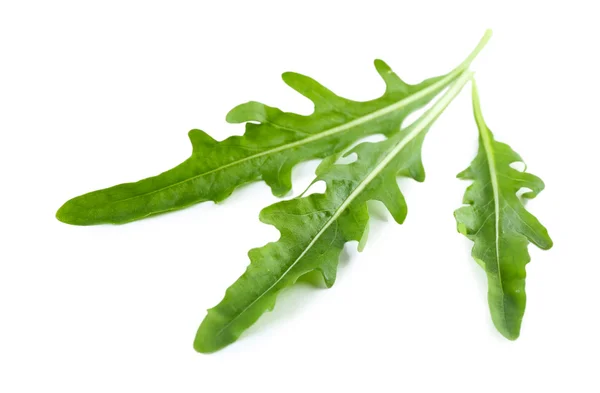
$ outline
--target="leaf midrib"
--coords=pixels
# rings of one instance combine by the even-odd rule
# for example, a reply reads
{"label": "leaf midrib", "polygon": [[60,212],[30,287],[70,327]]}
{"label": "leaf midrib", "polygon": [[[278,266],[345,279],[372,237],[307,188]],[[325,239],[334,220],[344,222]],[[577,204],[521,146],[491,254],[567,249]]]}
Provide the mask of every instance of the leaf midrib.
{"label": "leaf midrib", "polygon": [[[456,75],[456,69],[438,81],[414,94],[401,100],[366,115],[357,118],[346,123],[332,128],[306,138],[249,156],[243,158],[229,163],[203,173],[190,177],[186,179],[155,190],[123,199],[116,200],[106,205],[124,202],[154,194],[200,178],[263,156],[267,156],[273,154],[307,144],[336,134],[346,130],[366,123],[400,109],[408,105],[449,84]],[[302,132],[299,130],[293,130],[297,132]]]}
{"label": "leaf midrib", "polygon": [[500,263],[500,211],[500,194],[496,164],[491,134],[484,121],[479,102],[479,97],[474,83],[473,90],[475,110],[475,117],[479,128],[482,141],[487,160],[494,203],[494,221],[495,243],[496,267],[500,285],[499,286],[502,296],[502,319],[508,330],[508,324],[506,320],[506,309],[504,301],[505,294],[502,282],[502,275]]}
{"label": "leaf midrib", "polygon": [[438,117],[471,77],[473,73],[465,72],[436,104],[415,123],[414,129],[403,138],[399,142],[377,165],[358,185],[348,196],[336,210],[329,220],[328,219],[319,231],[294,261],[280,276],[277,280],[216,333],[216,337],[220,335],[251,307],[276,286],[297,264],[309,251],[325,232],[339,217],[352,202],[383,170],[404,148],[422,132],[426,130]]}
{"label": "leaf midrib", "polygon": [[[382,170],[400,150],[395,149],[386,156],[378,164],[374,171],[370,172],[368,176],[364,178],[335,211],[333,215],[325,223],[309,243],[294,261],[280,276],[271,286],[264,291],[253,301],[240,312],[229,322],[215,334],[218,336],[230,326],[242,315],[275,287],[303,258],[326,231],[339,217],[350,204]],[[405,137],[400,143],[402,149],[409,141],[403,143],[406,139]],[[389,157],[389,160],[385,160]]]}

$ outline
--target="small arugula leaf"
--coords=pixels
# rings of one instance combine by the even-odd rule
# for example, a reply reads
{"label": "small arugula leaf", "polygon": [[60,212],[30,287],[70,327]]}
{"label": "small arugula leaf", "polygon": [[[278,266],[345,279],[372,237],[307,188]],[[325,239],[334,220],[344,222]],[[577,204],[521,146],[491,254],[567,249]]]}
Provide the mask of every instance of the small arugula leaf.
{"label": "small arugula leaf", "polygon": [[474,180],[465,193],[463,203],[467,205],[455,211],[458,231],[474,241],[472,255],[476,262],[486,270],[488,281],[488,300],[493,322],[500,333],[511,341],[519,337],[522,319],[525,311],[526,297],[525,288],[526,264],[531,260],[527,249],[529,241],[544,250],[551,248],[553,244],[544,226],[531,214],[525,208],[522,200],[517,196],[517,192],[523,188],[530,190],[520,196],[524,199],[531,199],[544,189],[544,184],[540,178],[529,173],[513,169],[510,164],[522,161],[521,157],[507,145],[496,141],[484,121],[476,86],[473,81],[473,101],[474,115],[479,131],[479,149],[476,157],[468,168],[457,176],[461,179]]}
{"label": "small arugula leaf", "polygon": [[251,263],[246,271],[226,292],[224,299],[216,306],[209,310],[196,335],[194,346],[197,351],[205,353],[214,352],[233,342],[266,311],[273,309],[278,293],[283,289],[295,283],[301,276],[317,270],[322,275],[327,287],[334,285],[339,257],[345,243],[354,240],[364,244],[369,218],[366,201],[377,200],[382,201],[397,223],[402,223],[407,213],[406,203],[397,183],[397,176],[409,177],[423,182],[425,175],[421,159],[421,146],[425,135],[431,125],[470,79],[471,73],[466,71],[450,86],[448,90],[421,118],[408,128],[398,131],[382,142],[360,144],[346,154],[356,153],[357,160],[349,164],[337,164],[334,156],[324,160],[318,168],[315,181],[323,181],[327,184],[325,194],[314,194],[277,203],[262,210],[260,217],[262,222],[275,226],[281,233],[280,240],[249,251]]}
{"label": "small arugula leaf", "polygon": [[397,130],[409,114],[425,105],[464,71],[483,47],[492,34],[488,31],[479,44],[463,63],[447,75],[429,79],[415,85],[406,84],[381,60],[375,60],[375,67],[387,86],[382,97],[367,102],[358,102],[340,97],[309,77],[289,72],[282,75],[284,82],[314,103],[314,111],[309,117],[285,112],[258,102],[249,102],[238,106],[229,112],[226,119],[229,123],[247,123],[244,136],[232,136],[219,143],[201,130],[192,130],[189,134],[193,148],[192,156],[176,167],[159,175],[133,183],[127,183],[81,195],[66,202],[55,214],[60,221],[76,225],[91,225],[105,223],[125,223],[153,215],[183,208],[199,202],[224,200],[239,186],[262,179],[269,185],[276,196],[284,196],[291,188],[291,170],[297,164],[307,160],[326,157],[349,146],[365,136],[381,133],[387,135]]}

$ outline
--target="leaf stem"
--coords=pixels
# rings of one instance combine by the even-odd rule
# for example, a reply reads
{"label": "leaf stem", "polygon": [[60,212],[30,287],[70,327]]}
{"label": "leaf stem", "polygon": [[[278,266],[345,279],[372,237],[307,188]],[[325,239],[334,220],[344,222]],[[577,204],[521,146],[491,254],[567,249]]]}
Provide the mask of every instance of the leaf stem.
{"label": "leaf stem", "polygon": [[478,44],[464,61],[450,73],[455,76],[461,73],[466,70],[481,51],[486,45],[491,38],[493,34],[491,29],[487,29]]}

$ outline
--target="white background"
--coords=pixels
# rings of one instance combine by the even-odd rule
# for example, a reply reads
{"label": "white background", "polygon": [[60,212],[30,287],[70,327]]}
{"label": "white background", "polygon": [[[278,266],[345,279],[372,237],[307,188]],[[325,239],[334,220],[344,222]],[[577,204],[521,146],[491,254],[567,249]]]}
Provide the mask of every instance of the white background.
{"label": "white background", "polygon": [[[0,392],[312,392],[357,390],[379,392],[600,392],[598,209],[598,41],[600,33],[593,1],[488,2],[484,1],[248,1],[144,2],[16,1],[0,2],[0,208]],[[85,192],[157,174],[183,161],[191,151],[186,131],[199,127],[219,139],[243,132],[243,126],[225,124],[225,113],[239,103],[254,99],[290,111],[309,114],[311,104],[282,83],[278,74],[290,70],[310,75],[342,96],[370,100],[384,91],[371,62],[382,57],[405,81],[414,82],[449,71],[468,54],[488,26],[495,35],[475,64],[485,118],[498,140],[507,142],[526,159],[530,171],[545,179],[546,190],[527,206],[549,229],[556,246],[548,252],[530,247],[532,261],[528,266],[528,302],[520,340],[511,343],[496,333],[489,316],[484,272],[470,259],[470,242],[456,232],[453,215],[467,184],[454,178],[475,155],[476,135],[468,88],[452,103],[427,136],[423,155],[428,179],[422,184],[401,180],[410,211],[403,226],[374,217],[369,242],[361,255],[349,243],[334,288],[327,290],[300,285],[282,295],[273,313],[266,314],[238,342],[211,356],[195,353],[191,342],[207,308],[214,306],[248,263],[247,250],[278,238],[276,230],[257,221],[259,209],[277,200],[262,182],[243,187],[222,204],[204,203],[185,210],[121,226],[74,227],[57,222],[53,214],[65,200]],[[311,180],[316,161],[295,168],[293,196],[302,191]]]}

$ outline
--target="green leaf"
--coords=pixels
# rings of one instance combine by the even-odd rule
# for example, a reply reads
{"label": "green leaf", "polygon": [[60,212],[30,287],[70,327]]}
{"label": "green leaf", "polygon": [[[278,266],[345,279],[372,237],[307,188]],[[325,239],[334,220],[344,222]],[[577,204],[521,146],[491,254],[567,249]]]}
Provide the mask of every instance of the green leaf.
{"label": "green leaf", "polygon": [[296,164],[307,160],[326,157],[349,146],[365,136],[379,133],[388,135],[399,129],[403,120],[412,112],[425,105],[464,71],[488,40],[492,32],[487,32],[477,47],[463,63],[447,75],[428,79],[416,85],[405,84],[382,60],[375,60],[375,67],[387,86],[382,97],[367,102],[358,102],[340,97],[309,77],[290,72],[282,74],[284,82],[314,103],[314,113],[308,116],[285,112],[258,102],[249,102],[238,106],[229,112],[226,119],[231,123],[247,123],[244,136],[232,136],[219,143],[201,130],[192,130],[189,134],[193,149],[192,156],[178,166],[157,176],[88,193],[69,200],[55,214],[59,220],[69,224],[88,225],[107,223],[125,223],[153,215],[183,208],[199,202],[224,200],[239,186],[262,179],[269,185],[276,196],[284,196],[291,188],[291,171]]}
{"label": "green leaf", "polygon": [[[510,164],[522,161],[521,157],[507,145],[496,141],[484,121],[481,110],[476,85],[473,81],[473,105],[475,118],[479,131],[479,145],[478,154],[469,167],[457,176],[462,179],[474,180],[465,193],[463,203],[467,205],[455,211],[458,231],[474,241],[472,255],[476,262],[486,270],[488,281],[488,300],[493,322],[500,333],[510,340],[514,340],[518,338],[526,304],[525,281],[526,273],[525,266],[531,260],[527,248],[529,241],[542,249],[552,248],[552,242],[545,227],[531,214],[524,207],[525,199],[531,199],[544,189],[544,184],[540,178],[529,173],[513,169]],[[519,197],[516,193],[523,188],[530,190]]]}
{"label": "green leaf", "polygon": [[324,160],[318,168],[316,181],[323,181],[327,184],[325,194],[315,194],[277,203],[262,210],[260,217],[262,222],[275,226],[281,233],[281,239],[249,252],[251,263],[244,274],[227,290],[224,299],[215,307],[209,310],[197,333],[194,346],[197,351],[206,353],[215,351],[233,342],[266,311],[273,309],[277,295],[283,289],[293,284],[302,276],[310,272],[317,271],[321,273],[328,288],[334,284],[339,256],[345,243],[354,240],[363,243],[367,231],[369,215],[366,204],[370,200],[378,200],[384,203],[397,223],[402,223],[407,213],[406,203],[397,183],[397,176],[405,176],[423,182],[425,175],[421,159],[421,146],[425,135],[430,126],[458,93],[471,76],[471,72],[464,72],[446,92],[417,122],[407,128],[397,132],[384,141],[377,143],[362,143],[346,154],[356,153],[358,158],[354,163],[337,165],[335,156]]}

